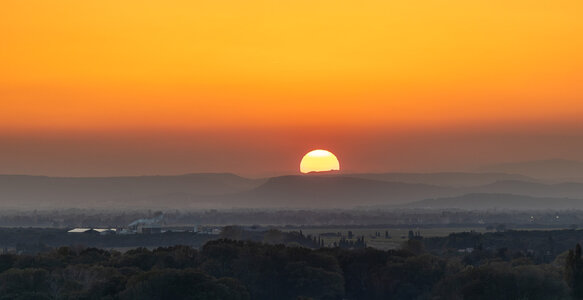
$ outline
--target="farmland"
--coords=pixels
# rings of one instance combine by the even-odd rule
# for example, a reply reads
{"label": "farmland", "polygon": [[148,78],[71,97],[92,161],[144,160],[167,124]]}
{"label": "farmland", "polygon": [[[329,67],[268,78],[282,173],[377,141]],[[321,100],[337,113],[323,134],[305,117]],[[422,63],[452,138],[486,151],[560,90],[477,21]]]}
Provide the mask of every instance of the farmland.
{"label": "farmland", "polygon": [[[426,228],[408,227],[404,228],[386,227],[362,227],[357,226],[353,227],[310,227],[292,228],[282,228],[281,231],[296,231],[301,230],[304,235],[318,237],[323,240],[325,246],[332,246],[342,238],[347,240],[356,241],[356,239],[364,236],[367,246],[382,250],[396,249],[405,241],[409,238],[409,231],[413,231],[413,234],[420,234],[423,238],[436,237],[445,237],[452,233],[467,232],[472,232],[482,233],[496,231],[493,229],[487,229],[483,226],[479,227],[430,227]],[[516,230],[556,230],[556,228],[512,228]],[[352,231],[352,235],[348,234]]]}

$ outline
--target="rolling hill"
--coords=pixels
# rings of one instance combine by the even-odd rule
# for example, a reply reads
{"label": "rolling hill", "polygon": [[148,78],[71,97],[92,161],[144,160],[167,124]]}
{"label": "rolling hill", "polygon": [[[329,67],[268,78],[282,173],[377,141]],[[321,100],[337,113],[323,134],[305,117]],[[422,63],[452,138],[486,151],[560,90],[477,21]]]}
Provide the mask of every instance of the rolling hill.
{"label": "rolling hill", "polygon": [[457,172],[440,172],[436,173],[362,173],[348,174],[343,176],[384,181],[432,185],[452,187],[467,187],[484,185],[493,183],[499,181],[505,181],[510,180],[532,182],[537,182],[536,179],[524,175],[501,173],[479,173]]}
{"label": "rolling hill", "polygon": [[583,183],[577,183],[573,182],[569,183],[547,184],[531,182],[517,181],[499,181],[494,183],[486,185],[464,189],[468,193],[491,193],[508,194],[523,195],[535,197],[573,198],[583,199]]}
{"label": "rolling hill", "polygon": [[480,172],[500,172],[505,173],[520,174],[534,178],[552,181],[556,183],[570,181],[576,181],[583,182],[583,162],[563,159],[551,159],[547,160],[541,160],[517,162],[494,164],[482,167],[477,170]]}
{"label": "rolling hill", "polygon": [[[554,199],[583,199],[583,183],[570,183],[548,184],[527,180],[502,180],[480,185],[476,184],[502,178],[525,178],[517,175],[452,173],[418,174],[321,174],[281,176],[264,179],[250,179],[231,174],[201,173],[173,176],[147,176],[125,177],[79,178],[9,175],[0,175],[0,208],[108,208],[115,209],[138,208],[175,209],[185,208],[194,209],[225,208],[347,208],[376,205],[391,206],[429,199],[458,197],[469,194],[497,194]],[[452,187],[448,185],[459,180],[463,186]],[[483,201],[499,201],[494,197]],[[476,203],[478,208],[484,203]],[[419,183],[430,182],[437,184]]]}
{"label": "rolling hill", "polygon": [[285,176],[270,178],[267,182],[251,191],[234,196],[247,205],[300,207],[337,208],[345,208],[368,204],[393,204],[404,203],[436,196],[454,195],[458,192],[452,188],[435,186],[423,184],[418,184],[391,182],[340,176],[303,175],[305,176]]}
{"label": "rolling hill", "polygon": [[583,209],[583,199],[556,198],[540,197],[536,197],[508,194],[487,194],[468,194],[461,196],[423,200],[401,206],[405,208],[444,209],[486,210],[487,209],[511,209],[520,210],[543,209],[551,209],[555,210],[568,209]]}
{"label": "rolling hill", "polygon": [[223,173],[200,173],[194,174],[171,176],[101,177],[90,177],[82,178],[15,175],[0,175],[0,205],[4,207],[108,207],[112,205],[120,207],[137,206],[158,201],[157,206],[163,206],[165,199],[171,195],[185,195],[186,199],[206,199],[214,195],[221,195],[237,193],[250,190],[264,183],[265,179],[248,179],[233,174]]}

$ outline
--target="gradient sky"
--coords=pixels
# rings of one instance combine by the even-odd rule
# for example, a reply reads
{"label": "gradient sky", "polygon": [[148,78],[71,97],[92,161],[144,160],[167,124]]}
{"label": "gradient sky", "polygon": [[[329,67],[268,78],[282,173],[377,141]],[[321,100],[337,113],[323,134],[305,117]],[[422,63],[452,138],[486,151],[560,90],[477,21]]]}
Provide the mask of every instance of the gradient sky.
{"label": "gradient sky", "polygon": [[483,0],[417,1],[260,0],[164,1],[38,1],[4,0],[0,17],[0,173],[57,175],[61,176],[163,174],[195,172],[230,172],[254,176],[297,172],[301,156],[313,148],[329,149],[337,155],[345,172],[465,170],[493,162],[552,158],[583,159],[583,0],[510,1]]}

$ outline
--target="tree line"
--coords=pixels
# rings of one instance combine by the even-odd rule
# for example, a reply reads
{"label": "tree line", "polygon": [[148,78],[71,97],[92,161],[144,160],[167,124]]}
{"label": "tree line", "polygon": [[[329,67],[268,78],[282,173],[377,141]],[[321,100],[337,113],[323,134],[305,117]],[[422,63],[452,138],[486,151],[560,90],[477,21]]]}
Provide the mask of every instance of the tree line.
{"label": "tree line", "polygon": [[478,248],[463,255],[433,255],[426,251],[422,239],[407,240],[400,249],[385,251],[368,248],[346,249],[340,247],[312,249],[299,246],[221,239],[207,242],[201,249],[184,246],[161,247],[156,249],[138,248],[123,253],[118,251],[79,247],[62,247],[35,254],[0,254],[0,299],[404,299],[583,299],[583,261],[580,247],[560,255],[551,263],[537,263],[526,253],[500,249],[491,250]]}

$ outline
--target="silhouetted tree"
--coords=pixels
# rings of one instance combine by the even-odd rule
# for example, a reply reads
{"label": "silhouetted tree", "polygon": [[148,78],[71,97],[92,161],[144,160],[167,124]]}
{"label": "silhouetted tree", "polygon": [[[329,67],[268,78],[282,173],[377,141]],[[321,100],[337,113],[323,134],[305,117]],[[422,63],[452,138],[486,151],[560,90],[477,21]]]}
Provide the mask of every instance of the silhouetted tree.
{"label": "silhouetted tree", "polygon": [[566,259],[565,271],[564,274],[566,282],[572,291],[572,295],[574,299],[583,299],[583,271],[582,250],[580,244],[576,244],[575,251],[571,250],[570,249]]}

